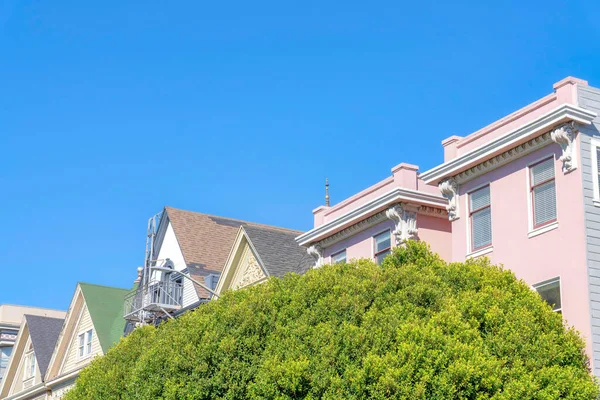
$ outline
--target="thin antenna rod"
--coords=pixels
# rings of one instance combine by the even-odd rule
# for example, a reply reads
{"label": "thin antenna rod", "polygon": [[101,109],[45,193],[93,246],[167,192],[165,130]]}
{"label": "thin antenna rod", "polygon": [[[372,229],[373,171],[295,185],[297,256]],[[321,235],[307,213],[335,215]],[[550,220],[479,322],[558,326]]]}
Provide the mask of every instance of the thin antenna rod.
{"label": "thin antenna rod", "polygon": [[329,207],[330,205],[329,187],[328,178],[326,178],[326,182],[325,187],[326,190],[325,199],[326,206]]}

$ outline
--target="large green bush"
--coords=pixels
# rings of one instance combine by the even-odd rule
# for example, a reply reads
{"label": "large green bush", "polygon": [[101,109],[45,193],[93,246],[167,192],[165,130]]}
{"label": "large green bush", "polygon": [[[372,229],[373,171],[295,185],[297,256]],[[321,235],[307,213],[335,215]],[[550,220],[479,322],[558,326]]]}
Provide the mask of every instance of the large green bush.
{"label": "large green bush", "polygon": [[298,398],[353,399],[595,399],[598,389],[588,370],[588,358],[583,354],[584,343],[575,331],[565,328],[559,314],[555,313],[525,284],[516,280],[512,273],[482,261],[447,264],[431,253],[425,245],[411,242],[407,249],[397,249],[379,266],[365,260],[313,270],[302,276],[292,275],[253,287],[228,293],[220,299],[156,328],[148,327],[138,329],[83,371],[74,389],[64,399],[294,399]]}

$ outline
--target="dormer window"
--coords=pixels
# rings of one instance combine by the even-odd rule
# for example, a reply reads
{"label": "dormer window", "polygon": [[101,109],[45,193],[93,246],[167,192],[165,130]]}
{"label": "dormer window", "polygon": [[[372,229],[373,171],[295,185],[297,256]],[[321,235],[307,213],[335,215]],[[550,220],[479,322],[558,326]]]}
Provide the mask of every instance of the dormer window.
{"label": "dormer window", "polygon": [[83,358],[89,356],[92,351],[92,346],[93,330],[91,329],[78,335],[79,353],[78,351],[79,358]]}

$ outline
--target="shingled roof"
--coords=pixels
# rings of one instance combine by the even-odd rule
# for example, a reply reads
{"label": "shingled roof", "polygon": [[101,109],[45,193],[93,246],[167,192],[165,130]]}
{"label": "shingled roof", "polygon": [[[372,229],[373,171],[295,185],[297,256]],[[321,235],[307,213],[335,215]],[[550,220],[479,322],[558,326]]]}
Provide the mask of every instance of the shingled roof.
{"label": "shingled roof", "polygon": [[[220,274],[223,268],[240,227],[259,228],[268,229],[269,231],[285,233],[295,237],[303,232],[223,217],[182,210],[167,206],[165,212],[171,224],[190,274],[195,278],[204,277],[209,274],[214,273]],[[208,292],[196,285],[196,290],[200,298],[209,298]]]}
{"label": "shingled roof", "polygon": [[306,252],[306,249],[298,245],[294,238],[298,236],[298,232],[288,232],[266,227],[247,226],[243,228],[259,256],[269,276],[281,277],[290,272],[294,272],[300,274],[307,272],[314,263],[314,259]]}
{"label": "shingled roof", "polygon": [[64,322],[64,319],[60,318],[53,318],[26,314],[25,317],[39,369],[42,377],[44,377],[52,355],[56,342],[58,338]]}

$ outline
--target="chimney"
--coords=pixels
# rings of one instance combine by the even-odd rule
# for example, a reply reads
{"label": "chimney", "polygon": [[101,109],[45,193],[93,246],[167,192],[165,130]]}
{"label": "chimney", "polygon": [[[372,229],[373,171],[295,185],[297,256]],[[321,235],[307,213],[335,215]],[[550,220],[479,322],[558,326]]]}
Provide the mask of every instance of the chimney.
{"label": "chimney", "polygon": [[560,103],[569,102],[567,103],[577,104],[577,98],[576,85],[584,86],[588,86],[588,82],[584,80],[570,76],[569,76],[554,84],[553,87],[554,90]]}
{"label": "chimney", "polygon": [[406,163],[401,163],[391,169],[394,181],[397,185],[403,188],[408,189],[417,190],[417,176],[418,166]]}
{"label": "chimney", "polygon": [[454,135],[442,141],[442,145],[444,148],[444,162],[447,162],[457,157],[457,144],[462,137]]}

